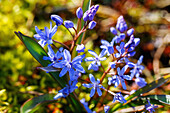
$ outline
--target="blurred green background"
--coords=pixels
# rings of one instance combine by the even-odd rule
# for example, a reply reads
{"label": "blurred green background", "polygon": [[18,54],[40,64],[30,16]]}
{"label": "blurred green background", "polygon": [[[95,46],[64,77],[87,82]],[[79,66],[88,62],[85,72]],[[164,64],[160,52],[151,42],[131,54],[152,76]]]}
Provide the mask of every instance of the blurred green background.
{"label": "blurred green background", "polygon": [[[75,13],[76,9],[82,4],[82,0],[0,0],[0,83],[0,112],[8,112],[17,113],[24,102],[30,98],[45,93],[58,91],[57,85],[51,77],[46,73],[36,69],[36,67],[40,65],[30,54],[24,45],[14,33],[14,31],[20,31],[24,34],[32,37],[35,32],[34,28],[37,26],[42,30],[45,26],[49,27],[50,17],[51,14],[57,14],[61,16],[64,20],[72,20],[76,26],[77,20]],[[90,48],[99,51],[100,41],[101,39],[105,39],[109,41],[114,37],[109,31],[110,26],[115,26],[117,19],[120,15],[123,15],[125,20],[130,28],[134,27],[135,31],[135,37],[139,37],[141,39],[141,43],[137,48],[137,53],[134,58],[138,59],[140,55],[144,54],[144,60],[143,62],[145,66],[144,75],[142,76],[146,77],[146,81],[150,82],[158,78],[163,74],[170,73],[170,0],[92,0],[92,4],[99,4],[100,6],[99,10],[94,20],[97,21],[97,25],[93,31],[87,31],[86,36],[85,42],[88,42]],[[59,27],[57,32],[54,36],[55,39],[66,44],[70,43],[71,38],[68,32],[65,28]],[[55,113],[59,112],[63,112],[63,104],[52,104],[40,109],[39,112],[51,112]],[[166,85],[156,90],[152,91],[152,93],[161,94],[166,94],[170,93],[170,86],[168,82]],[[163,111],[167,111],[166,107],[160,109]],[[57,45],[58,47],[61,45]]]}

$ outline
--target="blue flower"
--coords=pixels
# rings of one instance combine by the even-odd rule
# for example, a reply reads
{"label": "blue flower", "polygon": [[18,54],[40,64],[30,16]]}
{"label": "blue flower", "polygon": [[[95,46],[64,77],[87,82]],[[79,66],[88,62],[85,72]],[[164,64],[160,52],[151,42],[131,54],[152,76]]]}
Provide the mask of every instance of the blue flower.
{"label": "blue flower", "polygon": [[68,20],[64,21],[64,24],[66,28],[73,28],[74,27],[74,23],[71,21]]}
{"label": "blue flower", "polygon": [[82,43],[81,45],[77,45],[76,51],[79,53],[84,52],[85,47]]}
{"label": "blue flower", "polygon": [[63,19],[58,15],[51,15],[51,19],[55,22],[57,26],[59,26],[63,24]]}
{"label": "blue flower", "polygon": [[135,83],[140,87],[143,87],[147,84],[144,78],[138,77],[135,79]]}
{"label": "blue flower", "polygon": [[76,57],[71,61],[71,55],[69,51],[65,49],[63,53],[64,55],[64,60],[60,61],[62,62],[57,63],[56,62],[53,66],[57,68],[62,68],[62,69],[59,75],[61,77],[67,73],[68,70],[71,81],[72,79],[75,74],[75,70],[72,68],[74,68],[78,71],[82,73],[85,73],[85,71],[83,67],[81,65],[82,59],[85,57],[85,53],[84,55],[80,55]]}
{"label": "blue flower", "polygon": [[106,60],[106,57],[102,57],[105,55],[103,50],[102,52],[101,52],[99,56],[93,51],[92,50],[88,50],[89,53],[95,57],[89,57],[85,58],[85,61],[94,61],[88,66],[88,70],[92,69],[93,67],[91,66],[98,66],[96,67],[101,66],[100,60],[101,61]]}
{"label": "blue flower", "polygon": [[90,110],[92,109],[89,109],[87,101],[86,103],[84,98],[79,101],[83,104],[83,105],[87,112],[88,113],[95,113],[97,112]]}
{"label": "blue flower", "polygon": [[67,86],[62,89],[58,91],[60,92],[55,96],[54,97],[55,101],[56,100],[62,97],[66,97],[76,89],[78,88],[76,85],[78,81],[76,80],[73,81],[69,81],[69,85],[65,85]]}
{"label": "blue flower", "polygon": [[131,80],[131,77],[128,75],[124,75],[124,73],[128,67],[126,66],[125,66],[120,70],[119,66],[117,69],[117,71],[118,75],[113,75],[112,77],[108,77],[108,85],[114,84],[114,87],[117,87],[120,83],[121,82],[123,89],[126,90],[125,78],[127,80]]}
{"label": "blue flower", "polygon": [[115,75],[111,77],[108,77],[108,85],[114,84],[115,89],[120,83],[120,81],[117,75]]}
{"label": "blue flower", "polygon": [[117,100],[121,103],[126,103],[127,102],[121,93],[116,93],[116,95],[114,95],[113,103],[114,102]]}
{"label": "blue flower", "polygon": [[[90,78],[90,80],[92,83],[89,84],[82,84],[84,87],[87,87],[87,88],[92,88],[90,93],[90,97],[93,97],[97,89],[97,92],[100,97],[102,94],[101,90],[100,90],[100,88],[103,88],[104,89],[104,87],[102,85],[100,85],[100,80],[98,78],[97,81],[95,79],[94,76],[92,74],[89,74],[89,78]],[[93,88],[92,87],[93,87]]]}
{"label": "blue flower", "polygon": [[44,31],[39,30],[37,26],[35,26],[35,31],[36,29],[37,34],[34,35],[34,39],[35,37],[37,40],[41,40],[38,42],[43,48],[46,44],[52,44],[53,43],[52,40],[52,36],[56,33],[57,29],[57,28],[56,24],[52,29],[52,24],[50,21],[50,29],[49,29],[46,27],[44,27]]}
{"label": "blue flower", "polygon": [[52,63],[47,66],[51,66],[57,62],[61,61],[64,57],[63,52],[63,47],[59,48],[59,49],[56,54],[54,52],[50,45],[46,46],[48,47],[48,57],[46,56],[43,57],[43,60],[50,60]]}
{"label": "blue flower", "polygon": [[109,42],[105,40],[101,40],[102,46],[101,44],[100,48],[103,49],[104,54],[108,54],[106,55],[111,56],[109,55],[114,53],[113,43],[114,45],[114,40],[112,40],[109,44]]}
{"label": "blue flower", "polygon": [[131,72],[131,76],[130,74],[131,78],[133,78],[135,74],[136,77],[139,77],[140,73],[142,73],[142,71],[144,68],[144,66],[140,65],[142,63],[143,57],[144,56],[140,56],[140,57],[136,64],[135,64],[132,62],[128,62],[127,65],[128,67],[133,68],[130,72]]}
{"label": "blue flower", "polygon": [[150,112],[151,113],[155,112],[155,110],[153,110],[159,106],[154,106],[154,103],[152,106],[149,100],[147,100],[148,102],[149,103],[145,105],[146,110]]}
{"label": "blue flower", "polygon": [[116,46],[116,48],[119,53],[116,53],[115,56],[117,58],[123,57],[121,56],[124,55],[125,51],[124,45],[126,44],[123,42],[122,42],[121,41],[120,46]]}
{"label": "blue flower", "polygon": [[129,50],[127,51],[130,52],[134,50],[136,46],[140,43],[140,39],[138,38],[134,38],[134,35],[131,35],[130,38],[130,40],[126,43],[124,47]]}
{"label": "blue flower", "polygon": [[104,106],[104,109],[105,113],[108,113],[110,108],[110,106]]}
{"label": "blue flower", "polygon": [[76,14],[78,18],[82,18],[83,16],[83,11],[81,7],[79,7],[76,12]]}
{"label": "blue flower", "polygon": [[96,25],[96,22],[95,21],[91,21],[88,26],[89,29],[93,29]]}

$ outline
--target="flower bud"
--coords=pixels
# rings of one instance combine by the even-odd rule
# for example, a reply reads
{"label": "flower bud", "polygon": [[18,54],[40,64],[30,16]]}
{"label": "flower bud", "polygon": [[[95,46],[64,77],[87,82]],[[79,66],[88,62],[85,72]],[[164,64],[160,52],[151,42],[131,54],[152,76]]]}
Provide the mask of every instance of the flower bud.
{"label": "flower bud", "polygon": [[65,27],[68,28],[73,28],[74,27],[74,23],[72,21],[66,20],[68,21],[64,21]]}
{"label": "flower bud", "polygon": [[89,16],[88,11],[86,11],[83,16],[83,20],[86,21],[90,20],[89,19]]}
{"label": "flower bud", "polygon": [[78,45],[76,49],[76,50],[78,53],[83,52],[84,52],[85,47],[82,43],[81,45]]}
{"label": "flower bud", "polygon": [[92,29],[96,26],[96,22],[95,21],[91,21],[89,24],[88,28],[91,29]]}
{"label": "flower bud", "polygon": [[92,21],[94,17],[92,14],[88,14],[90,15],[87,17],[89,17],[89,21]]}
{"label": "flower bud", "polygon": [[57,26],[61,25],[63,22],[63,20],[60,16],[56,15],[51,15],[51,19],[55,22]]}
{"label": "flower bud", "polygon": [[124,33],[121,33],[119,36],[121,40],[124,40],[126,36]]}
{"label": "flower bud", "polygon": [[76,12],[76,14],[78,18],[82,18],[83,16],[83,11],[81,7],[79,7]]}
{"label": "flower bud", "polygon": [[112,34],[117,35],[117,30],[113,27],[111,27],[110,30]]}
{"label": "flower bud", "polygon": [[138,86],[143,87],[147,84],[144,78],[138,77],[135,79],[135,82]]}
{"label": "flower bud", "polygon": [[94,8],[96,9],[96,13],[99,8],[99,5],[95,5]]}
{"label": "flower bud", "polygon": [[132,28],[127,31],[127,35],[130,36],[134,33],[134,29]]}

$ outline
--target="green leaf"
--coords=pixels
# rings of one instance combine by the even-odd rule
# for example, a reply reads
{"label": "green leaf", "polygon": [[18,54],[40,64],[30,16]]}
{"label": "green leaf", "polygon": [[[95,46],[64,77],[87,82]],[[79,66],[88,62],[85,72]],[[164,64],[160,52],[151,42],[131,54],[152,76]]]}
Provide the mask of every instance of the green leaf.
{"label": "green leaf", "polygon": [[170,105],[170,95],[149,95],[145,96],[138,97],[140,100],[140,98],[144,99],[142,98],[148,98],[152,99],[157,100],[162,103]]}
{"label": "green leaf", "polygon": [[[24,44],[29,51],[36,60],[44,67],[45,67],[52,62],[45,60],[43,60],[43,56],[47,56],[47,54],[43,48],[33,39],[29,37],[24,35],[20,32],[15,32],[15,33],[20,39]],[[80,112],[84,109],[82,105],[83,104],[80,104],[79,100],[75,98],[76,97],[72,94],[69,94],[72,96],[68,96],[67,99],[69,103],[69,104],[73,106],[73,109],[71,110],[75,111]],[[66,82],[63,77],[59,77],[59,72],[50,72],[49,74],[56,80],[59,85],[63,88],[66,86]]]}
{"label": "green leaf", "polygon": [[42,106],[53,102],[58,102],[52,98],[56,95],[54,94],[44,94],[46,95],[42,95],[37,97],[32,98],[28,100],[22,105],[20,109],[21,113],[32,113],[36,111],[36,110]]}
{"label": "green leaf", "polygon": [[[24,35],[20,32],[15,32],[15,33],[20,39],[24,44],[28,50],[37,61],[44,67],[49,66],[47,65],[51,63],[51,62],[47,60],[43,60],[43,56],[48,56],[46,52],[41,46],[41,45],[38,44],[37,41],[36,41],[33,39],[29,37]],[[62,88],[65,87],[66,83],[63,78],[62,78],[58,76],[59,74],[59,72],[51,72],[50,74],[57,82]]]}
{"label": "green leaf", "polygon": [[91,0],[84,0],[84,2],[82,6],[83,13],[84,12],[86,11],[90,8],[91,4]]}
{"label": "green leaf", "polygon": [[142,94],[150,91],[151,90],[160,86],[166,82],[170,79],[170,75],[167,75],[157,80],[152,82],[152,83],[146,85],[145,87],[141,88],[131,95],[126,98],[127,102],[123,104],[119,103],[117,103],[113,106],[112,104],[111,108],[113,108],[111,110],[112,112],[115,111],[125,105],[129,103],[130,102],[132,102],[130,100],[137,96],[141,95]]}
{"label": "green leaf", "polygon": [[146,96],[143,96],[139,97],[136,99],[132,101],[127,104],[122,106],[121,109],[132,107],[136,107],[142,105],[146,105],[148,103],[147,100],[148,98],[151,104],[163,105],[168,104],[170,104],[169,100],[170,98],[170,96],[168,95],[150,95]]}

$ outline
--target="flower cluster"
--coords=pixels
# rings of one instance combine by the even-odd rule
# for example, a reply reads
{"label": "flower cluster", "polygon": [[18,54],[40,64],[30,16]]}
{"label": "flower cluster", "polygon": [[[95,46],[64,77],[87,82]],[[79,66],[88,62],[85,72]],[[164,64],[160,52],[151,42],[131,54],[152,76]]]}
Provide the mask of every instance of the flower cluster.
{"label": "flower cluster", "polygon": [[[60,78],[67,74],[69,75],[69,84],[58,92],[58,94],[53,98],[56,99],[67,96],[79,87],[75,86],[78,82],[78,81],[82,74],[87,75],[83,67],[82,63],[83,61],[87,62],[91,62],[89,66],[88,65],[88,70],[92,70],[97,71],[101,68],[103,68],[103,73],[100,79],[95,80],[95,75],[89,74],[89,78],[92,83],[87,83],[88,81],[82,83],[82,87],[83,86],[87,88],[92,88],[90,92],[90,97],[94,99],[96,92],[100,96],[102,96],[102,91],[106,91],[114,96],[113,102],[118,101],[122,103],[126,103],[126,100],[121,93],[114,93],[107,89],[103,87],[102,82],[105,77],[108,82],[107,86],[111,86],[118,87],[121,83],[123,90],[127,90],[126,84],[126,80],[134,81],[139,87],[143,87],[147,84],[144,78],[139,77],[145,67],[141,65],[143,58],[143,56],[140,57],[136,64],[128,60],[135,55],[135,47],[139,44],[140,40],[139,38],[134,38],[134,29],[132,28],[128,30],[128,28],[123,16],[120,16],[117,21],[116,28],[112,27],[110,29],[111,33],[116,36],[114,36],[111,42],[105,40],[101,40],[101,51],[98,56],[98,54],[92,50],[87,50],[93,57],[85,57],[85,51],[86,53],[85,47],[83,43],[79,44],[75,44],[81,33],[85,32],[87,28],[88,29],[92,29],[96,26],[96,22],[93,20],[95,15],[99,8],[99,5],[92,5],[83,15],[83,11],[81,7],[78,8],[76,12],[77,18],[80,20],[82,17],[85,23],[81,30],[75,30],[73,21],[67,20],[63,21],[63,19],[58,15],[51,15],[51,19],[55,22],[56,26],[52,27],[52,23],[50,23],[50,30],[46,26],[43,31],[38,29],[38,27],[35,27],[36,32],[38,33],[33,36],[38,40],[40,40],[39,43],[43,48],[47,43],[48,51],[48,56],[44,56],[42,59],[52,61],[47,67],[41,67],[39,68],[47,72],[60,71],[59,76]],[[73,28],[75,32],[75,36],[70,32],[73,37],[72,45],[70,47],[60,42],[53,40],[52,36],[56,33],[58,26],[63,25],[68,31],[71,28]],[[54,42],[58,43],[65,47],[59,48],[56,54],[51,46],[52,45],[55,47],[53,43]],[[112,62],[109,63],[107,71],[106,72],[104,68],[101,61],[104,61],[111,58]],[[85,101],[85,99],[79,100],[84,106],[88,113],[93,112],[88,108],[88,104]],[[77,46],[76,50],[78,55],[73,58],[72,55],[73,48]],[[107,113],[110,107],[103,104],[105,113]],[[114,73],[109,72],[114,69]]]}

